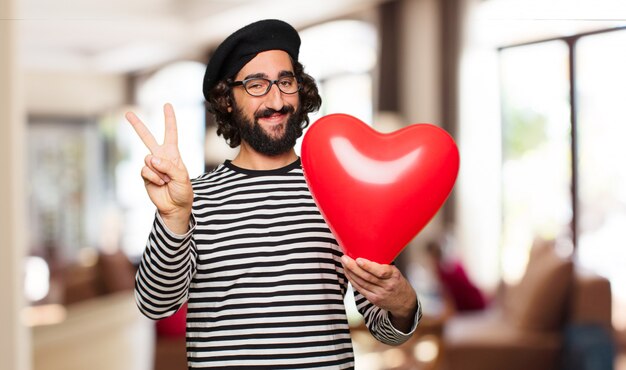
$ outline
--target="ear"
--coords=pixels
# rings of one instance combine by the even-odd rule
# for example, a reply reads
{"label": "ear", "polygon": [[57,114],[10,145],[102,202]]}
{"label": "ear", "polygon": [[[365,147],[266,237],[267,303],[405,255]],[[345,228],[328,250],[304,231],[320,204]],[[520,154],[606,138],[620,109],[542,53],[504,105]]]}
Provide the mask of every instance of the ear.
{"label": "ear", "polygon": [[[227,105],[226,103],[228,113],[232,113],[233,111],[233,100],[235,98],[231,95],[229,95],[226,97],[227,103]],[[232,92],[230,93],[232,94]]]}

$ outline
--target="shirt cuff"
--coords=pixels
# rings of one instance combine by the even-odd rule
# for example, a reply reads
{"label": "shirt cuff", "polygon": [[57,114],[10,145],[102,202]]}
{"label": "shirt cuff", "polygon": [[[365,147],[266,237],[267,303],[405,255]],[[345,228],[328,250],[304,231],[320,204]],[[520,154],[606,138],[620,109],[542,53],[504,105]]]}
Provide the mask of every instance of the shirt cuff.
{"label": "shirt cuff", "polygon": [[407,338],[412,336],[416,330],[420,320],[422,316],[422,310],[421,305],[419,299],[416,300],[417,307],[415,315],[413,319],[413,323],[410,330],[406,333],[401,331],[394,327],[390,317],[390,312],[385,310],[384,320],[386,325],[393,329],[394,333],[400,337],[405,337]]}
{"label": "shirt cuff", "polygon": [[168,228],[158,211],[156,211],[156,218],[157,222],[170,239],[175,240],[181,242],[185,239],[191,234],[192,234],[196,227],[196,221],[192,211],[191,215],[190,213],[189,227],[188,231],[183,234],[179,234],[175,233]]}

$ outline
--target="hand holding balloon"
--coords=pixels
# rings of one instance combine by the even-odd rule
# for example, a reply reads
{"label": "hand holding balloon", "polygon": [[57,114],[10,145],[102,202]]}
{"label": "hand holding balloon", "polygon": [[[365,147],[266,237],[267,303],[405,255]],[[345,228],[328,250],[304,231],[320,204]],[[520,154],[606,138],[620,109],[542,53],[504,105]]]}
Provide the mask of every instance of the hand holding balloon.
{"label": "hand holding balloon", "polygon": [[393,326],[397,329],[405,333],[409,332],[413,324],[417,307],[417,296],[414,290],[409,283],[395,266],[379,264],[359,257],[356,261],[344,255],[341,259],[345,274],[355,290],[362,294],[368,301],[390,313]]}

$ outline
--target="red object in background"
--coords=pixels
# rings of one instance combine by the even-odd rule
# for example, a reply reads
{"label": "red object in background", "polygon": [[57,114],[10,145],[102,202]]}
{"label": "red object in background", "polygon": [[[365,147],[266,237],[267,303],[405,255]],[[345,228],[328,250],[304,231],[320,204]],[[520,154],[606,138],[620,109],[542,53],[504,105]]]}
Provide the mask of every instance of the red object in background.
{"label": "red object in background", "polygon": [[457,311],[467,311],[482,310],[486,308],[487,304],[486,298],[476,285],[471,282],[466,273],[462,265],[457,261],[451,262],[444,262],[437,265],[437,273],[444,288],[451,297],[454,302],[455,307]]}
{"label": "red object in background", "polygon": [[186,323],[187,307],[187,303],[184,303],[178,311],[171,316],[157,321],[156,324],[156,331],[158,336],[179,337],[185,337],[186,333]]}
{"label": "red object in background", "polygon": [[446,200],[455,182],[459,166],[459,155],[457,146],[452,138],[445,130],[430,124],[414,124],[389,134],[378,133],[357,118],[344,114],[332,114],[321,118],[309,128],[303,140],[301,154],[303,170],[312,195],[344,253],[353,258],[362,257],[378,263],[391,263],[413,237],[429,222]]}

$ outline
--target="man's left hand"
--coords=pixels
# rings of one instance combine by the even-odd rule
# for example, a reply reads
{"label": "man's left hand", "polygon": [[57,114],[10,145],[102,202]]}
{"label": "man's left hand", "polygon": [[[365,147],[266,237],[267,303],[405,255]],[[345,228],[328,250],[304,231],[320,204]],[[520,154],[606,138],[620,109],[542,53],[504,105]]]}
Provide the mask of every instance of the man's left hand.
{"label": "man's left hand", "polygon": [[398,269],[392,265],[385,265],[381,264],[361,258],[353,259],[345,255],[341,257],[345,274],[355,290],[362,294],[366,299],[375,305],[389,312],[392,323],[396,329],[406,333],[411,329],[417,309],[417,296],[410,284]]}

